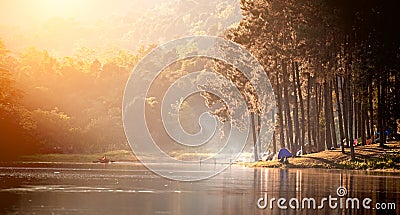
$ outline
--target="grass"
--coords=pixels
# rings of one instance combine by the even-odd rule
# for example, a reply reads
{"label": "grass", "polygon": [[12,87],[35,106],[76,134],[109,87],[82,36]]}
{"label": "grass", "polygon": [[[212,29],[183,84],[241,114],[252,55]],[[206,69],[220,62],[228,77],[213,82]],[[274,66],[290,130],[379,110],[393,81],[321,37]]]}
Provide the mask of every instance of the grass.
{"label": "grass", "polygon": [[400,170],[400,164],[398,163],[400,160],[400,154],[398,150],[397,153],[385,153],[381,155],[376,157],[357,159],[354,161],[342,161],[341,163],[345,166],[352,169],[396,169]]}
{"label": "grass", "polygon": [[214,156],[216,154],[214,153],[201,153],[183,152],[173,152],[168,155],[178,160],[189,161],[198,161],[206,159]]}
{"label": "grass", "polygon": [[371,170],[400,170],[400,142],[388,143],[385,147],[380,147],[376,144],[364,146],[355,147],[355,152],[356,160],[350,160],[350,149],[346,149],[344,155],[340,149],[325,151],[317,153],[305,155],[301,157],[293,158],[289,158],[289,164],[283,164],[277,161],[278,160],[271,161],[248,163],[242,163],[242,165],[253,167],[283,168],[316,168],[339,169]]}
{"label": "grass", "polygon": [[20,161],[29,162],[92,162],[97,160],[103,156],[104,155],[106,155],[108,159],[112,160],[113,161],[137,161],[136,157],[134,155],[131,151],[123,150],[118,150],[114,151],[110,151],[105,153],[83,154],[40,154],[24,156],[20,157]]}
{"label": "grass", "polygon": [[[109,159],[113,161],[137,161],[137,159],[133,153],[133,152],[125,150],[118,150],[114,151],[110,151],[105,153],[83,154],[41,154],[22,156],[20,157],[19,161],[26,162],[85,162],[91,162],[96,161],[104,155]],[[209,153],[199,153],[177,152],[173,152],[169,154],[176,159],[187,161],[197,161],[205,159],[213,156],[215,154]],[[157,158],[154,158],[154,161],[157,161]]]}

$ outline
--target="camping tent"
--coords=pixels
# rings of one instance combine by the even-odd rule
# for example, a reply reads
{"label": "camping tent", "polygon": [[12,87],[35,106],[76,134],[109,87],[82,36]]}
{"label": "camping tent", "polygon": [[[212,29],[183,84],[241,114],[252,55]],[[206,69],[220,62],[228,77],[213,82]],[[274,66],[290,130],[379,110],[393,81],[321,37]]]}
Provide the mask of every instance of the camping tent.
{"label": "camping tent", "polygon": [[291,157],[292,157],[292,153],[287,149],[286,148],[282,148],[282,150],[281,148],[278,154],[278,159],[286,158]]}

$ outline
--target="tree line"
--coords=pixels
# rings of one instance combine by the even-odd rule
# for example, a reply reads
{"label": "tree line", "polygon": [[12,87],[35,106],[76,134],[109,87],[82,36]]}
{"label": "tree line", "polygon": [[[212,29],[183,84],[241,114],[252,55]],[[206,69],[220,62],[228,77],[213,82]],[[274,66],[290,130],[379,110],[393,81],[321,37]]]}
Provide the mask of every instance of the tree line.
{"label": "tree line", "polygon": [[30,47],[19,53],[12,53],[0,40],[0,111],[1,159],[13,159],[17,156],[25,154],[42,153],[90,153],[124,149],[129,149],[122,127],[121,110],[122,97],[125,84],[134,66],[153,46],[143,47],[135,54],[125,50],[111,50],[100,52],[86,48],[78,48],[73,56],[58,58],[51,55],[48,51]]}
{"label": "tree line", "polygon": [[[245,46],[262,64],[269,77],[276,96],[277,110],[276,126],[271,149],[276,152],[283,146],[295,151],[302,147],[307,153],[340,147],[350,147],[354,159],[354,139],[363,145],[379,138],[380,145],[384,147],[386,140],[386,132],[396,132],[400,117],[398,89],[400,89],[399,75],[400,51],[400,33],[396,26],[398,18],[396,1],[377,2],[372,0],[363,1],[303,0],[241,0],[243,19],[238,25],[231,27],[224,33],[224,37]],[[112,50],[98,57],[95,50],[85,48],[77,49],[74,56],[57,58],[44,49],[28,48],[20,53],[12,53],[0,41],[0,123],[3,155],[40,152],[49,153],[92,152],[127,148],[121,120],[121,105],[124,85],[134,66],[154,46],[143,47],[135,54],[125,50]],[[229,76],[237,86],[248,86],[238,71]],[[253,116],[253,140],[259,133],[257,118]],[[233,69],[221,64],[219,72],[225,75]],[[242,90],[248,95],[253,94],[252,86]],[[218,110],[218,114],[227,115],[227,110]]]}
{"label": "tree line", "polygon": [[275,153],[281,146],[295,151],[302,147],[307,153],[341,147],[343,152],[345,147],[351,147],[351,156],[354,160],[354,144],[357,139],[359,144],[364,145],[374,140],[385,146],[387,135],[376,134],[395,134],[400,117],[398,89],[400,89],[399,75],[400,51],[400,33],[395,22],[400,18],[396,10],[397,1],[378,2],[373,0],[361,1],[332,1],[274,0],[270,1],[260,0],[241,0],[244,18],[237,27],[229,29],[224,36],[229,39],[243,45],[255,55],[263,66],[273,84],[277,103],[277,124],[272,146]]}

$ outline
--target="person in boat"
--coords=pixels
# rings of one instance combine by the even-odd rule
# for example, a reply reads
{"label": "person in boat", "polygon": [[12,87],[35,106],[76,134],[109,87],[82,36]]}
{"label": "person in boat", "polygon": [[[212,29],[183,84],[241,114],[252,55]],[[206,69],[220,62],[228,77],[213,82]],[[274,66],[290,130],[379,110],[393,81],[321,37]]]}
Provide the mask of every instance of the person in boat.
{"label": "person in boat", "polygon": [[108,163],[109,161],[109,159],[105,156],[107,155],[102,155],[104,156],[100,158],[99,157],[98,162],[103,163]]}

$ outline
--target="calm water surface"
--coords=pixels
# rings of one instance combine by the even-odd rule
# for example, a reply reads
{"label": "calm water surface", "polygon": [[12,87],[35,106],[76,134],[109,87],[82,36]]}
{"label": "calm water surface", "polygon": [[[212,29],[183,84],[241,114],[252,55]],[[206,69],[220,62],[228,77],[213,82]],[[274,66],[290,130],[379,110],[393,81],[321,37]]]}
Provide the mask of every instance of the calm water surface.
{"label": "calm water surface", "polygon": [[[196,182],[185,182],[171,181],[157,176],[139,164],[130,163],[100,164],[58,163],[8,163],[0,165],[0,214],[396,214],[400,214],[400,175],[396,173],[382,173],[363,171],[330,170],[314,169],[256,169],[234,166],[213,178]],[[291,209],[287,201],[284,205],[289,209],[279,209],[276,201],[272,201],[272,210],[269,204],[272,198],[296,199],[300,201],[306,198],[314,198],[318,207],[322,198],[338,198],[337,187],[345,187],[348,192],[341,200],[345,202],[347,198],[357,198],[361,201],[366,198],[372,199],[369,210],[363,209],[360,201],[360,209],[330,208],[327,201],[322,209]],[[373,209],[377,203],[395,203],[397,210],[379,210]],[[260,198],[264,198],[268,203],[265,209],[258,208],[257,203]],[[262,200],[260,206],[266,203]],[[295,199],[292,205],[296,205]]]}

